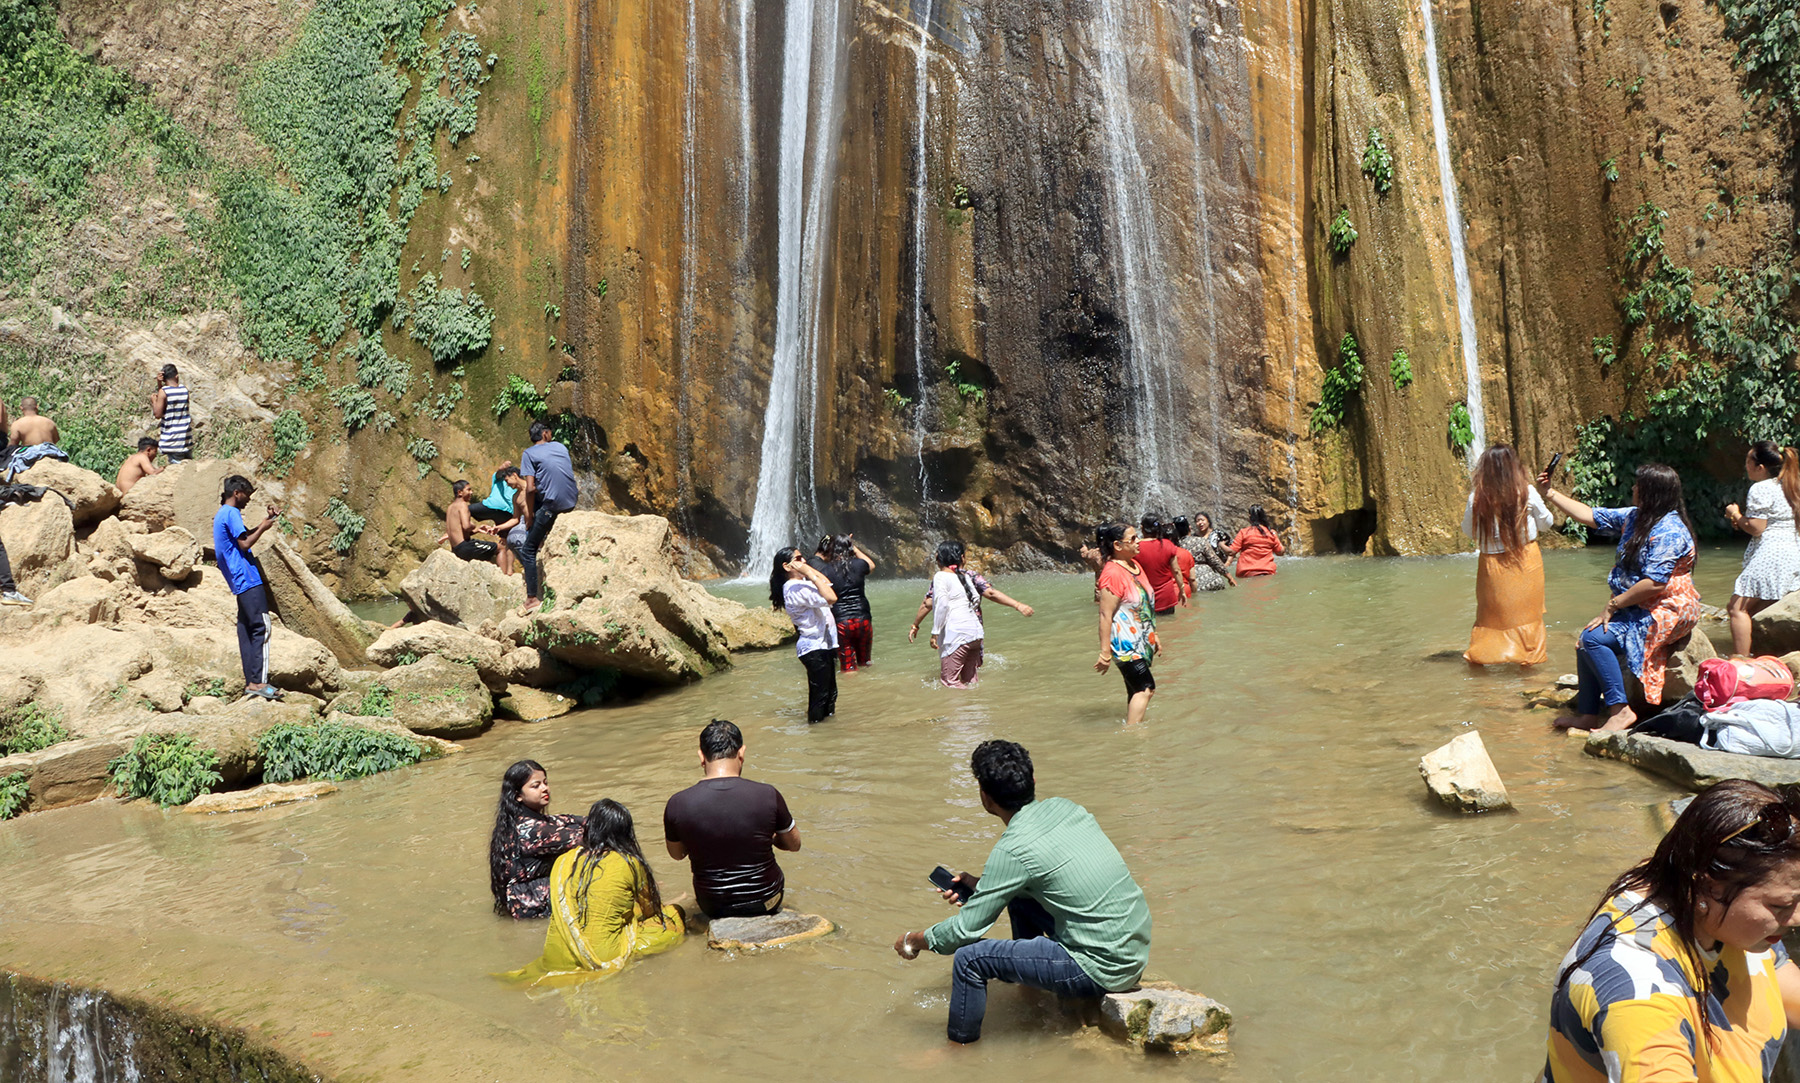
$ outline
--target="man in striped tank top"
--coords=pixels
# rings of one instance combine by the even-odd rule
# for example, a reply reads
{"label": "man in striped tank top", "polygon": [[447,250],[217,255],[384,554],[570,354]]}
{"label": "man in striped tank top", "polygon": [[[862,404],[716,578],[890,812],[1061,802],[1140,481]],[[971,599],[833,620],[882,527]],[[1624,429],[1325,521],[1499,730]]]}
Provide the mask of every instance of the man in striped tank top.
{"label": "man in striped tank top", "polygon": [[152,415],[161,422],[156,446],[171,464],[187,460],[191,454],[191,426],[188,389],[180,383],[177,366],[166,363],[162,370],[159,387],[151,397]]}

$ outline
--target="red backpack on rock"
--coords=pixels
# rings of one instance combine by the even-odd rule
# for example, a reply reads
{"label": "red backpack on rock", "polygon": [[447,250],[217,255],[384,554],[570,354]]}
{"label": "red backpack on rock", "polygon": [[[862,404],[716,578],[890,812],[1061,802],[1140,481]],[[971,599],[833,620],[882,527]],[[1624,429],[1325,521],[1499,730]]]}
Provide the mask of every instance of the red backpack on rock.
{"label": "red backpack on rock", "polygon": [[1709,710],[1722,707],[1735,700],[1758,699],[1787,699],[1795,690],[1795,680],[1792,672],[1782,660],[1773,656],[1759,656],[1748,659],[1709,659],[1701,662],[1694,693]]}

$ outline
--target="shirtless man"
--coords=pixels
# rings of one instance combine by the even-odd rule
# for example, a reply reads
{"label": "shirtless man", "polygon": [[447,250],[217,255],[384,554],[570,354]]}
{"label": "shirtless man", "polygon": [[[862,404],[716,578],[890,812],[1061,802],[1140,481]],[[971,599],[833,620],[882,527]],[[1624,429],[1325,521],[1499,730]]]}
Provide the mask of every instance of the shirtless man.
{"label": "shirtless man", "polygon": [[121,467],[115,482],[116,487],[122,495],[126,493],[139,481],[146,477],[161,473],[163,468],[156,465],[158,446],[156,439],[146,437],[139,440],[137,453],[127,458]]}
{"label": "shirtless man", "polygon": [[453,500],[446,513],[446,533],[440,537],[439,542],[449,541],[454,556],[467,561],[495,560],[499,550],[498,544],[490,539],[473,537],[477,533],[487,533],[492,529],[485,524],[477,525],[473,519],[470,508],[471,486],[466,480],[453,481]]}
{"label": "shirtless man", "polygon": [[54,421],[38,413],[38,403],[35,397],[26,396],[20,402],[21,416],[14,421],[9,432],[10,443],[16,447],[28,447],[40,444],[56,444],[61,436]]}

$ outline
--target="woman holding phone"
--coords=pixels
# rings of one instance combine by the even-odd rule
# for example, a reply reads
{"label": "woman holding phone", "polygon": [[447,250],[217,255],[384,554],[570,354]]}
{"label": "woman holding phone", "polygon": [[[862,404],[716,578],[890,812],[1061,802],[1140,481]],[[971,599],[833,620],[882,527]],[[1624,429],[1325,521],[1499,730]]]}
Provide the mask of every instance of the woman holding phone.
{"label": "woman holding phone", "polygon": [[1752,616],[1792,591],[1800,590],[1800,533],[1796,532],[1796,518],[1800,508],[1800,454],[1792,447],[1780,447],[1769,441],[1758,441],[1747,451],[1744,470],[1751,484],[1743,511],[1734,503],[1725,507],[1725,515],[1732,527],[1751,536],[1727,611],[1735,655],[1751,654]]}
{"label": "woman holding phone", "polygon": [[1555,519],[1532,484],[1513,447],[1497,443],[1483,452],[1477,461],[1461,531],[1476,541],[1480,553],[1476,581],[1477,609],[1465,660],[1478,665],[1508,664],[1533,665],[1547,661],[1543,562],[1536,539],[1540,529],[1549,530]]}

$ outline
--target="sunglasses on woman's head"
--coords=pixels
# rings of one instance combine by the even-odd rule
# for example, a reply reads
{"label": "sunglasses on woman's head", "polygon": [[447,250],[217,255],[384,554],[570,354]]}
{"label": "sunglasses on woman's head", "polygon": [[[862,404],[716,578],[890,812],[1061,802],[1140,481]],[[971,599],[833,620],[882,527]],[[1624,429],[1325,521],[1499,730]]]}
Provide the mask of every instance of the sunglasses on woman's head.
{"label": "sunglasses on woman's head", "polygon": [[1764,806],[1757,815],[1719,842],[1721,847],[1735,843],[1740,846],[1752,845],[1764,848],[1774,848],[1790,842],[1795,832],[1796,812],[1786,801],[1778,801]]}

